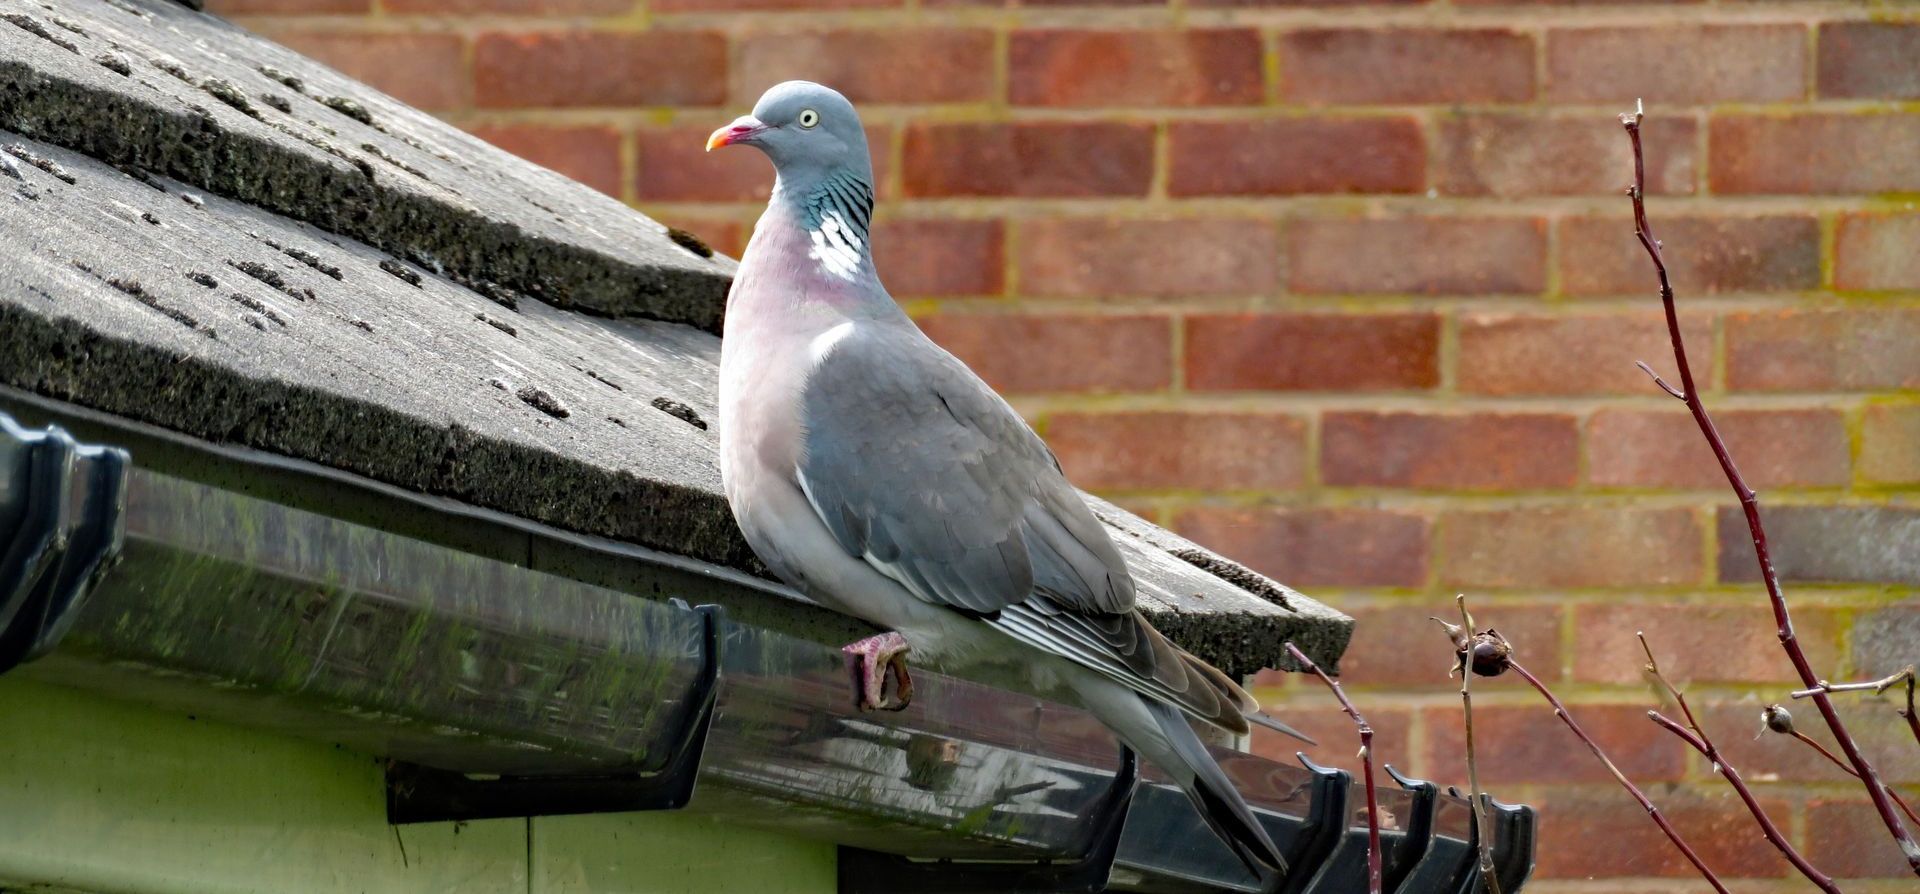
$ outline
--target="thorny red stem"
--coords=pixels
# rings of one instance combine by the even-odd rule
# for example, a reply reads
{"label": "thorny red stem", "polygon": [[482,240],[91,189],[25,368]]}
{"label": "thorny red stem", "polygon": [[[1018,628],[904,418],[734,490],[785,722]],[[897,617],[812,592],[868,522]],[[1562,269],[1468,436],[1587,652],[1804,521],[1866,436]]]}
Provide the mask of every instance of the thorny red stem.
{"label": "thorny red stem", "polygon": [[[1632,202],[1636,235],[1655,267],[1676,365],[1681,380],[1680,395],[1715,455],[1743,509],[1776,621],[1777,637],[1806,687],[1816,687],[1819,681],[1797,640],[1753,492],[1745,483],[1699,396],[1687,356],[1672,288],[1659,241],[1652,236],[1644,204],[1645,168],[1640,126],[1643,113],[1637,111],[1619,116],[1631,142],[1634,165],[1634,181],[1628,192]],[[1866,759],[1838,715],[1826,691],[1813,694],[1814,703],[1863,784],[1887,828],[1901,848],[1912,870],[1920,875],[1920,849],[1897,814],[1872,764]]]}
{"label": "thorny red stem", "polygon": [[1681,738],[1710,761],[1715,771],[1721,774],[1737,792],[1767,839],[1804,875],[1818,887],[1832,894],[1839,894],[1839,890],[1831,878],[1814,867],[1792,847],[1760,805],[1736,769],[1723,758],[1691,710],[1683,694],[1661,673],[1657,661],[1644,633],[1636,633],[1647,657],[1646,671],[1658,682],[1677,705],[1686,719],[1685,728],[1656,711],[1647,711],[1651,720]]}
{"label": "thorny red stem", "polygon": [[1368,827],[1368,847],[1367,856],[1369,887],[1370,894],[1382,894],[1382,861],[1378,807],[1371,749],[1373,730],[1344,693],[1343,688],[1291,642],[1286,642],[1283,647],[1302,667],[1316,675],[1328,687],[1355,724],[1360,741],[1360,757],[1363,767]]}
{"label": "thorny red stem", "polygon": [[[1813,749],[1846,774],[1858,778],[1854,770],[1819,742],[1794,729],[1788,734]],[[1920,818],[1895,789],[1888,787],[1888,793],[1900,809],[1914,822],[1920,823]]]}
{"label": "thorny red stem", "polygon": [[1839,889],[1832,879],[1805,860],[1791,845],[1759,804],[1736,769],[1722,758],[1715,747],[1703,734],[1687,728],[1655,711],[1648,711],[1649,718],[1655,723],[1673,733],[1711,761],[1714,767],[1736,791],[1762,830],[1764,835],[1796,868],[1819,888],[1831,894],[1839,894]]}
{"label": "thorny red stem", "polygon": [[1530,684],[1550,703],[1556,714],[1605,766],[1619,783],[1637,800],[1650,817],[1676,847],[1701,874],[1712,887],[1721,894],[1727,894],[1727,888],[1697,854],[1680,836],[1667,819],[1636,784],[1627,778],[1573,718],[1564,705],[1540,680],[1516,661],[1511,663],[1511,668]]}

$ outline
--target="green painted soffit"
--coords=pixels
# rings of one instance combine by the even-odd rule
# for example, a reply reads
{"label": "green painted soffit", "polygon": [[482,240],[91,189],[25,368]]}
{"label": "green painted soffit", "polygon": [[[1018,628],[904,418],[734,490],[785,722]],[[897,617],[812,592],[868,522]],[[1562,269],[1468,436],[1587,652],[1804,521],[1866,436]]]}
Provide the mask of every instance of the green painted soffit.
{"label": "green painted soffit", "polygon": [[102,894],[266,894],[432,892],[539,894],[618,894],[648,892],[826,892],[835,890],[834,846],[732,827],[706,817],[667,813],[496,820],[392,827],[385,822],[382,766],[369,755],[135,706],[47,684],[11,678],[0,680],[0,886],[50,887]]}

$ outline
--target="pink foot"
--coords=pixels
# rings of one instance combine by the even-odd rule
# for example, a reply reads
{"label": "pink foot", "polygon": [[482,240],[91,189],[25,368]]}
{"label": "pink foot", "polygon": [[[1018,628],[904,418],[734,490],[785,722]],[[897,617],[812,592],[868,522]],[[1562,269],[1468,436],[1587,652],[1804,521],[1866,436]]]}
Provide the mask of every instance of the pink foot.
{"label": "pink foot", "polygon": [[[862,711],[878,710],[899,711],[908,707],[912,699],[913,689],[905,659],[910,646],[899,632],[887,632],[844,646],[841,651],[849,656],[849,662],[854,678],[858,706]],[[884,691],[889,668],[895,683],[896,696],[892,699],[887,698]]]}

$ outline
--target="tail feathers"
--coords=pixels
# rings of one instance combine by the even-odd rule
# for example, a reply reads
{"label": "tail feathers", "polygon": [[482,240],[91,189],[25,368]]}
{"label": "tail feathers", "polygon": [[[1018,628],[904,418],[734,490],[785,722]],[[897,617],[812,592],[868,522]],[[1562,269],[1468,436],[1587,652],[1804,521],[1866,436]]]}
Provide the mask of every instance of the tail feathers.
{"label": "tail feathers", "polygon": [[1234,852],[1237,858],[1258,878],[1274,871],[1286,872],[1287,863],[1245,801],[1190,726],[1180,709],[1149,699],[1142,698],[1161,732],[1170,743],[1176,756],[1188,772],[1175,772],[1178,768],[1167,768],[1181,784],[1207,824]]}
{"label": "tail feathers", "polygon": [[1317,741],[1304,733],[1280,720],[1262,712],[1255,711],[1244,716],[1249,720],[1266,728],[1295,738],[1309,745],[1318,745]]}

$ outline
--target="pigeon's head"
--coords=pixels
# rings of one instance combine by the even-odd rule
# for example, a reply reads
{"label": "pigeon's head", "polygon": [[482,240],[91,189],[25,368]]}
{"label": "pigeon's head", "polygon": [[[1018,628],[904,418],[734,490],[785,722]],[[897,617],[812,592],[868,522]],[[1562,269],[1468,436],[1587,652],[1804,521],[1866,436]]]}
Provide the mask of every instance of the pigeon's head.
{"label": "pigeon's head", "polygon": [[751,113],[713,132],[707,142],[707,150],[733,145],[750,145],[758,148],[770,158],[783,179],[814,177],[850,171],[870,181],[870,162],[864,129],[852,104],[837,91],[816,83],[796,80],[778,84],[763,94]]}

